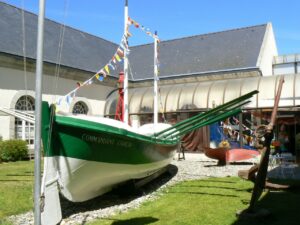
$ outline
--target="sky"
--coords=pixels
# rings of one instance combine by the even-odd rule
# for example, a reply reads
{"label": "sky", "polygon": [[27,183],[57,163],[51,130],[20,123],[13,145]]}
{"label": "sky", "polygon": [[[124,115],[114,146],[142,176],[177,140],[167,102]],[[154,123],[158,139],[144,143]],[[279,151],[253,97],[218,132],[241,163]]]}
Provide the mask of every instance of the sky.
{"label": "sky", "polygon": [[[300,0],[209,0],[128,0],[129,4],[129,16],[140,24],[147,28],[152,32],[157,31],[159,37],[162,41],[203,34],[263,24],[271,22],[273,27],[279,55],[300,53]],[[124,0],[46,0],[46,17],[50,19],[116,43],[120,42],[124,29]],[[152,42],[152,38],[146,35],[141,30],[131,27],[130,30],[132,36],[129,40],[129,45],[135,45],[146,44]],[[38,12],[38,0],[0,0],[37,14]]]}

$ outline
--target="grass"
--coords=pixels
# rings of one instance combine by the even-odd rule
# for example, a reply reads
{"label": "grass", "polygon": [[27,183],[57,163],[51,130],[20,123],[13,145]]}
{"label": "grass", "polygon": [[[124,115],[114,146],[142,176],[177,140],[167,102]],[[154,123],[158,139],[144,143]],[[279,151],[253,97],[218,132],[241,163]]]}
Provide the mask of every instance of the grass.
{"label": "grass", "polygon": [[[89,223],[89,225],[144,225],[148,224],[159,225],[157,224],[166,225],[233,225],[294,225],[299,224],[300,218],[298,207],[300,200],[300,190],[287,191],[265,192],[256,207],[270,210],[272,214],[270,217],[259,220],[238,220],[235,215],[237,211],[247,208],[251,195],[250,191],[254,184],[236,177],[228,177],[224,178],[214,178],[182,182],[174,186],[168,188],[159,193],[162,195],[154,201],[145,202],[141,207],[130,211]],[[4,163],[0,163],[0,224],[9,224],[5,217],[18,214],[32,210],[33,202],[32,192],[33,188],[33,162],[25,161],[20,162]]]}
{"label": "grass", "polygon": [[19,162],[0,163],[0,183],[1,181],[0,190],[0,224],[3,224],[5,220],[5,217],[18,214],[32,210],[33,204],[33,199],[32,195],[33,191],[33,181],[34,161],[17,161]]}
{"label": "grass", "polygon": [[235,215],[237,211],[247,208],[251,195],[250,190],[254,184],[236,177],[229,178],[218,178],[183,182],[165,190],[162,196],[158,199],[152,202],[146,202],[140,208],[121,214],[89,223],[89,225],[132,225],[130,224],[140,225],[150,224],[177,225],[250,225],[254,224],[259,225],[288,225],[299,224],[300,218],[298,211],[298,205],[300,201],[300,192],[296,191],[292,192],[265,192],[257,205],[258,208],[262,208],[269,209],[272,213],[270,217],[263,219],[238,220]]}

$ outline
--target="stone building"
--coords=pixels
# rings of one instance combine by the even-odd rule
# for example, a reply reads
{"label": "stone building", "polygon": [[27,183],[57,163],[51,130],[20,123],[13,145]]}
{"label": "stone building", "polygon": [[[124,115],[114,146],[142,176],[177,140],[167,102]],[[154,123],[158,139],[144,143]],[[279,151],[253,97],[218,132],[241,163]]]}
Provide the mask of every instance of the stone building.
{"label": "stone building", "polygon": [[[300,99],[300,90],[296,88],[300,86],[300,58],[297,54],[286,56],[278,56],[276,43],[271,23],[164,41],[159,44],[160,75],[159,76],[160,96],[159,100],[160,120],[165,120],[170,123],[174,123],[197,113],[214,107],[250,91],[259,90],[259,94],[252,99],[252,103],[246,106],[243,121],[255,121],[255,124],[247,123],[252,128],[258,124],[267,123],[273,106],[275,93],[280,75],[285,75],[285,82],[280,103],[280,109],[276,129],[280,130],[284,125],[291,141],[300,131],[299,113]],[[45,29],[43,99],[55,103],[59,97],[63,96],[76,87],[77,82],[83,82],[91,77],[104,65],[109,61],[119,45],[103,39],[50,20],[45,20]],[[34,112],[34,96],[37,20],[37,16],[5,3],[0,3],[0,106],[30,112]],[[129,98],[129,109],[131,125],[137,126],[152,120],[153,100],[152,90],[153,80],[153,44],[132,46],[129,57],[130,66],[129,83],[130,87]],[[114,117],[117,99],[117,81],[121,66],[105,78],[102,82],[98,81],[86,87],[80,88],[70,104],[64,104],[61,109],[67,112]],[[33,144],[33,125],[2,113],[0,117],[0,134],[3,139],[21,138]],[[209,143],[209,133],[207,128],[191,135],[193,140],[188,147],[194,150]],[[296,143],[290,143],[290,148],[296,151]]]}

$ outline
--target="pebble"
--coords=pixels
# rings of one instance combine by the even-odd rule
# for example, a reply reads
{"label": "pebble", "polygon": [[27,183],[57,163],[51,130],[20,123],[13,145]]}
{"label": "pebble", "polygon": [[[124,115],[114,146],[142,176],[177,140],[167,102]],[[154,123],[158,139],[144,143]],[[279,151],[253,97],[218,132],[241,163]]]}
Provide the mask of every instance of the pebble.
{"label": "pebble", "polygon": [[[67,225],[84,224],[91,221],[102,218],[107,218],[117,214],[123,213],[129,210],[137,208],[145,201],[152,201],[159,197],[163,189],[171,185],[173,185],[181,181],[200,179],[211,177],[218,177],[237,176],[238,170],[245,169],[249,169],[254,163],[258,162],[258,159],[249,160],[243,163],[239,163],[222,166],[217,166],[217,161],[206,157],[205,154],[185,153],[185,160],[178,160],[178,158],[174,158],[171,165],[169,165],[169,172],[173,175],[163,175],[141,189],[138,194],[133,194],[125,196],[120,196],[113,193],[109,193],[92,200],[82,203],[72,203],[62,199],[61,202],[63,215],[63,219],[59,225]],[[28,213],[11,216],[8,219],[17,225],[29,225],[34,224],[33,212],[26,212]]]}

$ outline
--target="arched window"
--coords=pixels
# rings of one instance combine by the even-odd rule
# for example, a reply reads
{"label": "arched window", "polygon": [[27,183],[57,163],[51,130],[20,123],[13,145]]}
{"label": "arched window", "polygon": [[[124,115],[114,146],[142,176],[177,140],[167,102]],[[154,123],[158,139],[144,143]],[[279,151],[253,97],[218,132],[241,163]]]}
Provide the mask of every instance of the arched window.
{"label": "arched window", "polygon": [[87,104],[81,101],[78,101],[78,103],[77,101],[73,107],[72,113],[75,114],[87,114],[89,109],[88,110],[88,106],[86,105]]}
{"label": "arched window", "polygon": [[[15,138],[17,139],[21,139],[27,141],[27,143],[31,145],[34,144],[34,124],[25,121],[17,118],[15,120]],[[23,112],[29,114],[34,114],[35,106],[35,102],[34,98],[28,95],[27,95],[20,97],[17,101],[15,105],[15,109]]]}

